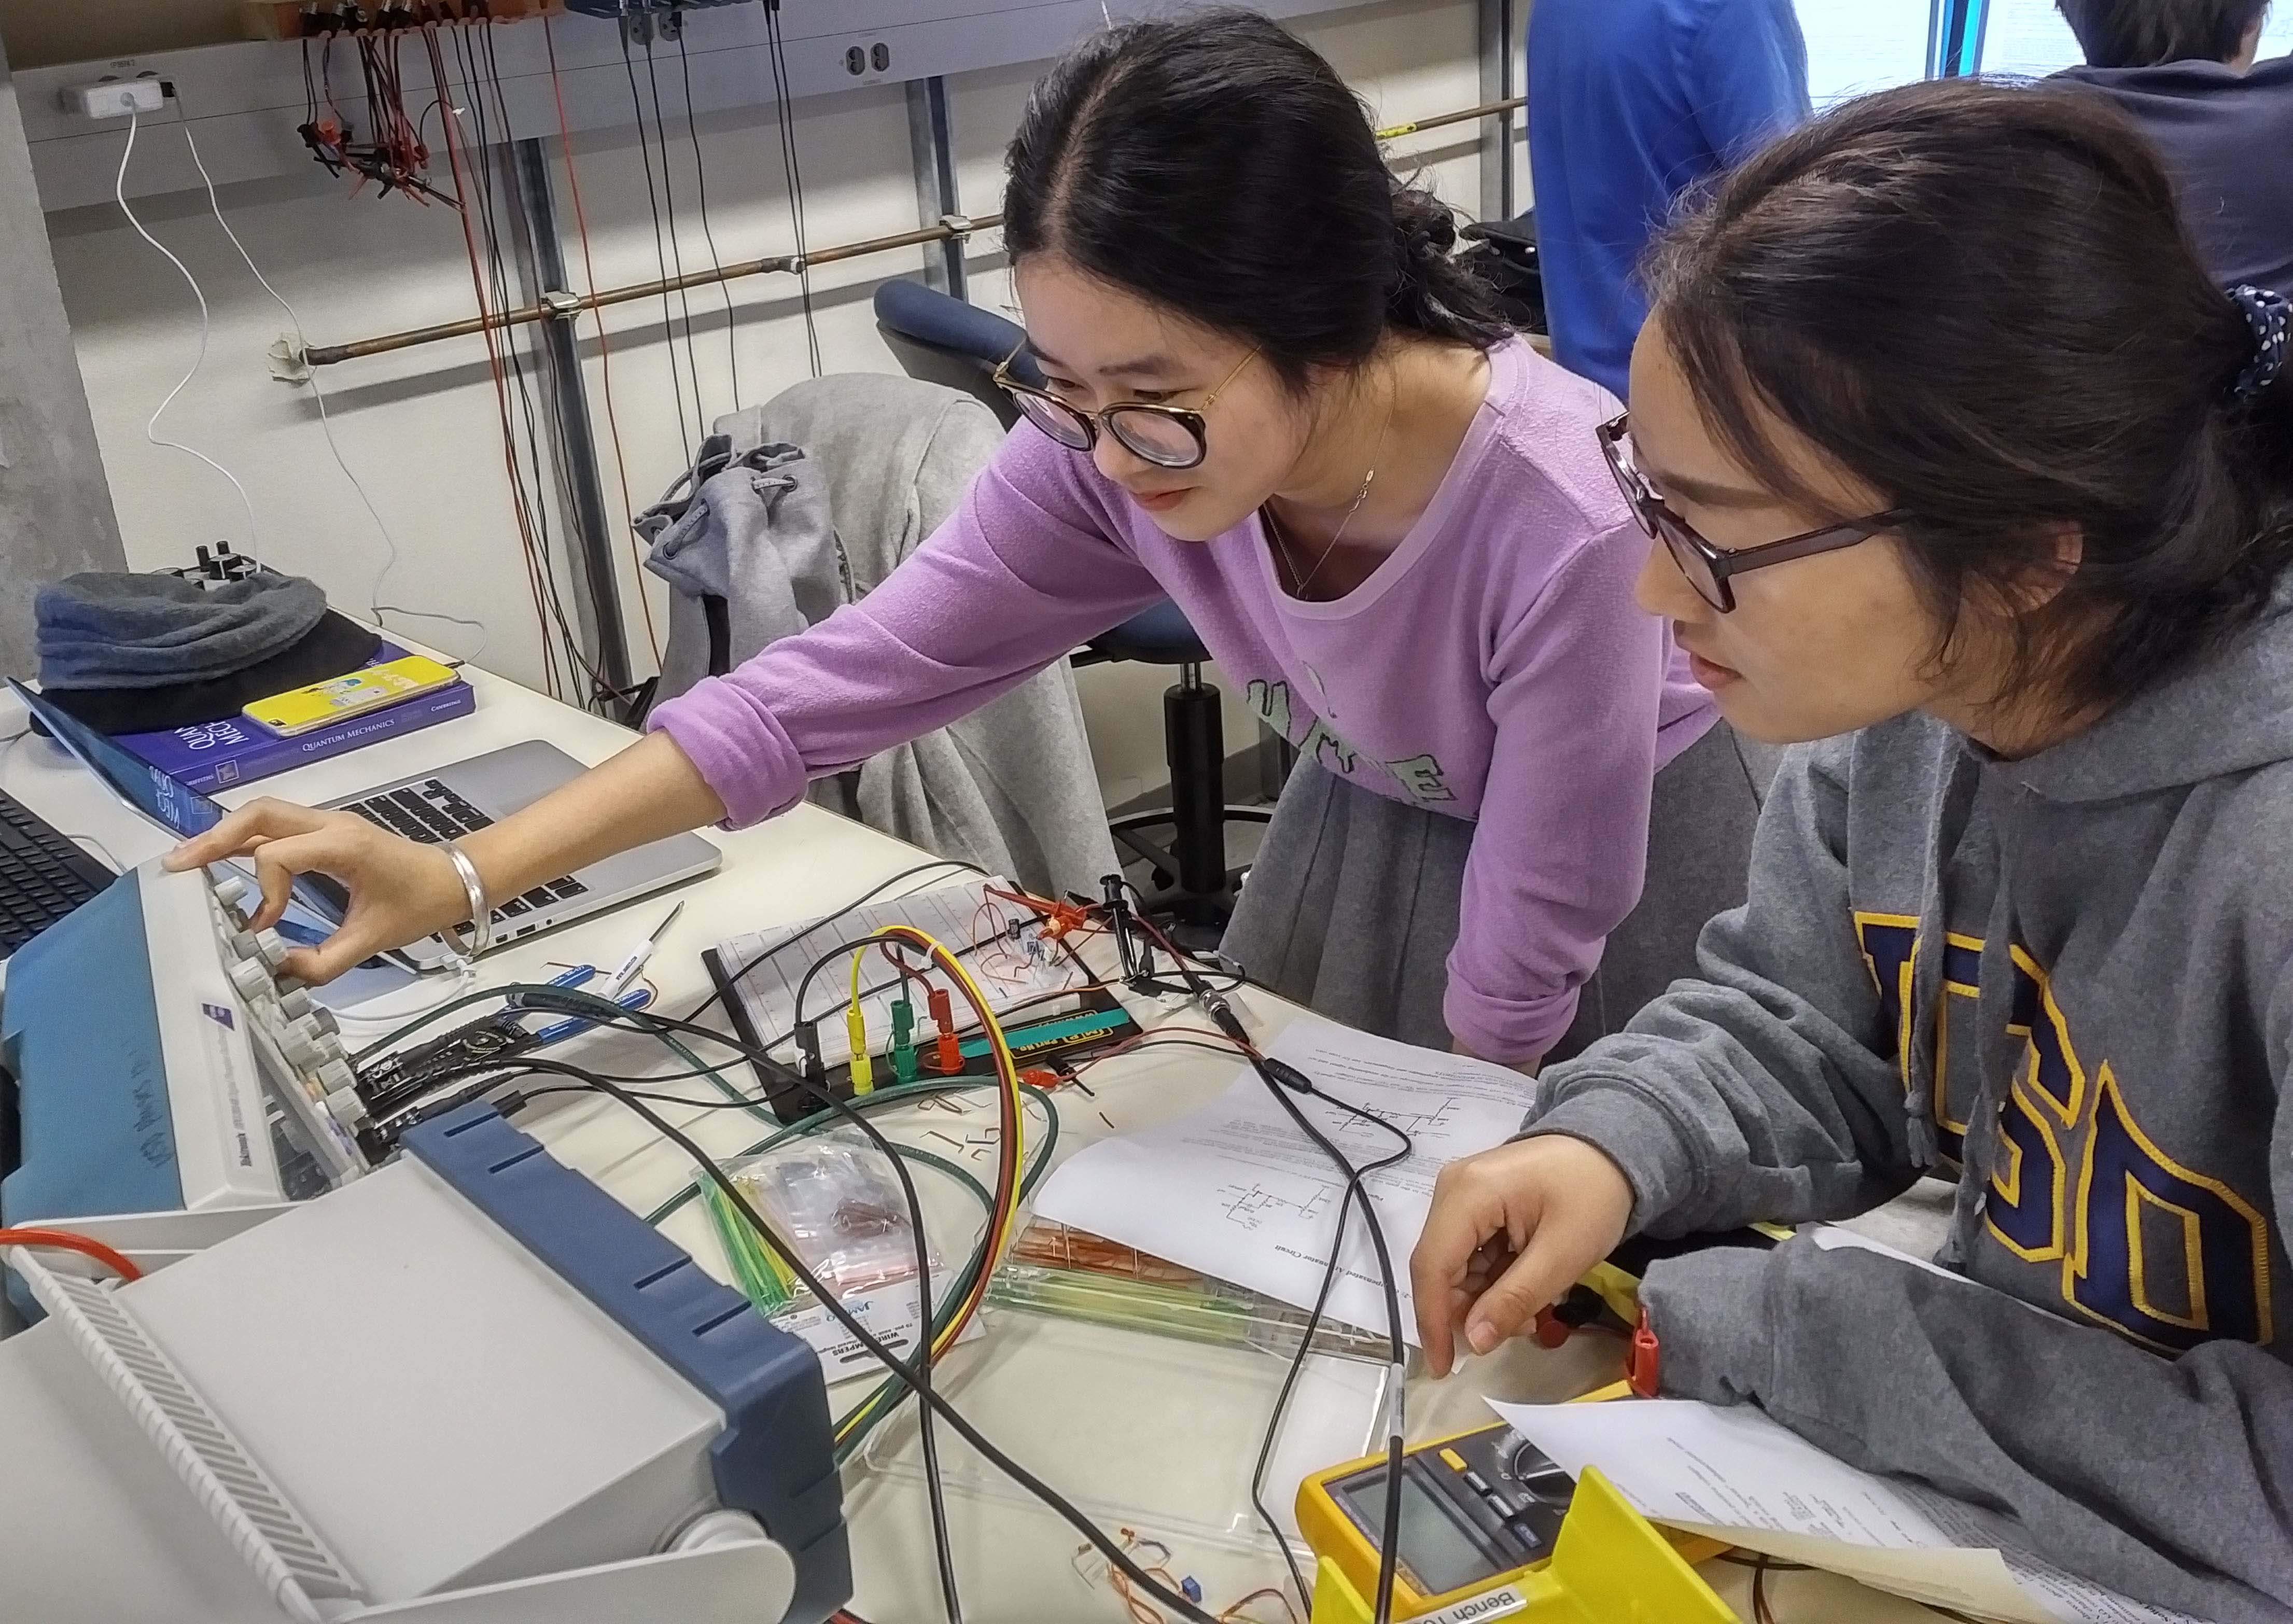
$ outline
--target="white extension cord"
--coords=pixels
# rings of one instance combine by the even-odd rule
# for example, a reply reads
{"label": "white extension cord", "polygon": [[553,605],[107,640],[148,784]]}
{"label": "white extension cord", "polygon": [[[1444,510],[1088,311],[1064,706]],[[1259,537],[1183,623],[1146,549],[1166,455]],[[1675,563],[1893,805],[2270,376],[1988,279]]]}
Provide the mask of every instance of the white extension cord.
{"label": "white extension cord", "polygon": [[132,101],[126,105],[128,129],[115,181],[115,195],[123,214],[139,236],[169,262],[190,287],[199,307],[200,321],[199,350],[191,367],[162,400],[145,424],[144,437],[150,444],[190,456],[223,477],[236,492],[247,516],[249,553],[259,552],[256,517],[247,489],[236,476],[213,458],[186,444],[160,437],[156,429],[160,418],[203,367],[209,346],[211,319],[207,303],[198,281],[181,259],[145,228],[126,199],[125,181],[140,127],[140,116]]}
{"label": "white extension cord", "polygon": [[[369,597],[369,614],[378,623],[385,613],[442,621],[477,630],[481,646],[465,658],[474,660],[482,655],[491,633],[484,623],[452,615],[420,610],[380,602],[385,582],[400,560],[399,549],[369,491],[348,463],[334,434],[325,397],[313,371],[304,363],[303,383],[311,390],[324,438],[335,464],[357,493],[384,544],[385,560],[373,582]],[[300,352],[309,348],[299,314],[261,271],[222,211],[214,182],[187,122],[182,126],[187,147],[200,176],[215,220],[258,284],[286,314]]]}

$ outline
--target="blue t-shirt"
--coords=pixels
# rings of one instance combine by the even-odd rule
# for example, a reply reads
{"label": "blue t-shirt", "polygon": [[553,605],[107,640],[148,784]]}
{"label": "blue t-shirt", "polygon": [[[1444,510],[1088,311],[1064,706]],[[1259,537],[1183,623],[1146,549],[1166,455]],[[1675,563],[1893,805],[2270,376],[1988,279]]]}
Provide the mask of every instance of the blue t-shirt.
{"label": "blue t-shirt", "polygon": [[1810,114],[1805,43],[1791,0],[1535,0],[1527,40],[1528,137],[1544,295],[1557,360],[1624,397],[1632,348],[1648,312],[1637,272],[1645,250],[1681,193],[1739,160]]}

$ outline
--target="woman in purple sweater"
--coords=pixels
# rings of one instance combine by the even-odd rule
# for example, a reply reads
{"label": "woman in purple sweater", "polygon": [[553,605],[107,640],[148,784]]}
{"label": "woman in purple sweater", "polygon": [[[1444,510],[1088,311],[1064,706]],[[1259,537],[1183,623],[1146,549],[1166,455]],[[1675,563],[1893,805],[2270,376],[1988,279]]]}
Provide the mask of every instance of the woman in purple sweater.
{"label": "woman in purple sweater", "polygon": [[[1452,264],[1443,206],[1390,178],[1361,106],[1322,58],[1259,16],[1219,12],[1112,29],[1081,44],[1037,85],[1009,150],[1005,235],[1045,392],[1019,394],[1027,415],[941,530],[867,598],[659,709],[645,739],[531,808],[462,843],[487,896],[505,899],[617,850],[714,820],[749,824],[794,805],[809,780],[836,772],[989,701],[1094,635],[1168,595],[1252,708],[1301,752],[1226,947],[1258,979],[1357,1025],[1527,1065],[1615,1026],[1689,962],[1694,928],[1741,897],[1754,796],[1733,739],[1632,588],[1649,545],[1619,497],[1592,432],[1615,405],[1502,327],[1486,290]],[[470,916],[464,881],[447,852],[409,844],[349,816],[259,802],[178,855],[185,862],[251,847],[274,896],[289,871],[320,869],[348,882],[353,903],[343,930],[288,966],[311,981]],[[1703,856],[1632,923],[1649,856],[1652,786]]]}

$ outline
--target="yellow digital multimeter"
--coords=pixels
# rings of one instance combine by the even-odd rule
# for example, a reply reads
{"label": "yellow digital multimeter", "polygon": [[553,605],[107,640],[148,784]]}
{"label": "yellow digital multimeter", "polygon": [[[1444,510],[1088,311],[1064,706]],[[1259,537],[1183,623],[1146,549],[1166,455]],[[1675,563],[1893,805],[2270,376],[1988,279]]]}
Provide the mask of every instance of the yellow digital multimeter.
{"label": "yellow digital multimeter", "polygon": [[[1459,1601],[1546,1562],[1552,1555],[1575,1487],[1572,1478],[1506,1426],[1499,1424],[1418,1447],[1404,1454],[1394,1615],[1411,1619]],[[1315,1551],[1333,1557],[1365,1595],[1376,1583],[1390,1476],[1388,1458],[1379,1455],[1313,1475],[1301,1485],[1296,1510],[1301,1532]]]}
{"label": "yellow digital multimeter", "polygon": [[[1415,1446],[1404,1454],[1392,1618],[1454,1624],[1530,1609],[1535,1593],[1552,1603],[1543,1617],[1577,1617],[1586,1584],[1548,1580],[1547,1564],[1568,1567],[1563,1534],[1582,1496],[1570,1475],[1501,1422]],[[1321,1562],[1312,1624],[1365,1624],[1379,1576],[1390,1471],[1387,1457],[1376,1454],[1310,1475],[1300,1483],[1295,1506],[1300,1531]],[[1646,1572],[1665,1603],[1650,1611],[1646,1596],[1616,1594],[1617,1575],[1611,1571],[1598,1586],[1640,1609],[1633,1617],[1730,1620],[1734,1617],[1689,1566],[1729,1548],[1706,1538],[1658,1531],[1641,1519],[1604,1481],[1576,1523],[1579,1573],[1624,1567]],[[1724,1234],[1629,1242],[1588,1273],[1573,1291],[1539,1317],[1534,1337],[1548,1347],[1560,1345],[1576,1329],[1596,1322],[1624,1332],[1639,1324],[1639,1281],[1651,1262],[1714,1246],[1770,1248],[1790,1232],[1762,1224]],[[1577,1401],[1631,1400],[1632,1386],[1621,1382]]]}
{"label": "yellow digital multimeter", "polygon": [[[1580,1617],[1586,1598],[1575,1595],[1585,1570],[1597,1571],[1602,1588],[1652,1607],[1633,1615],[1683,1623],[1734,1619],[1688,1565],[1727,1548],[1711,1540],[1661,1532],[1638,1517],[1604,1482],[1582,1516],[1571,1512],[1581,1498],[1575,1479],[1502,1423],[1415,1446],[1405,1454],[1392,1617],[1452,1623],[1516,1613],[1529,1619]],[[1313,1624],[1360,1624],[1377,1584],[1389,1475],[1387,1458],[1380,1454],[1315,1474],[1301,1483],[1295,1506],[1300,1531],[1321,1561]],[[1576,1541],[1577,1572],[1567,1572],[1571,1540]],[[1622,1386],[1590,1397],[1626,1396]]]}

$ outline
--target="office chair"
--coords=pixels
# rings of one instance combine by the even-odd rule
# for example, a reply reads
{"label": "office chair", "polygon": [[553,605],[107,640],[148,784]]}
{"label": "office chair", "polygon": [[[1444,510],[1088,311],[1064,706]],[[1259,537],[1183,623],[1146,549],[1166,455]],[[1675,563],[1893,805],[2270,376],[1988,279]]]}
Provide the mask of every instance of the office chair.
{"label": "office chair", "polygon": [[1025,338],[1024,329],[1001,316],[915,282],[896,279],[880,285],[872,299],[879,333],[907,375],[973,394],[990,408],[1009,430],[1018,420],[1018,408],[1009,394],[993,382],[993,370],[1010,356],[1013,374],[1023,382],[1040,387],[1043,378],[1032,355],[1016,352]]}
{"label": "office chair", "polygon": [[[1192,936],[1187,946],[1213,946],[1231,911],[1244,869],[1228,866],[1226,823],[1270,821],[1271,808],[1228,805],[1225,802],[1222,717],[1219,691],[1202,677],[1210,655],[1176,604],[1166,601],[1095,639],[1073,659],[1077,666],[1126,660],[1179,667],[1179,679],[1164,695],[1166,759],[1171,774],[1172,807],[1112,820],[1109,832],[1122,851],[1153,866],[1146,911]],[[1017,407],[991,379],[994,368],[1020,348],[1025,330],[1004,318],[916,283],[896,279],[879,286],[873,301],[879,332],[908,375],[968,392],[986,402],[1009,427],[1017,420]],[[1032,358],[1021,353],[1011,368],[1024,381],[1041,383]],[[1167,846],[1149,837],[1149,831],[1166,827],[1172,831]]]}

